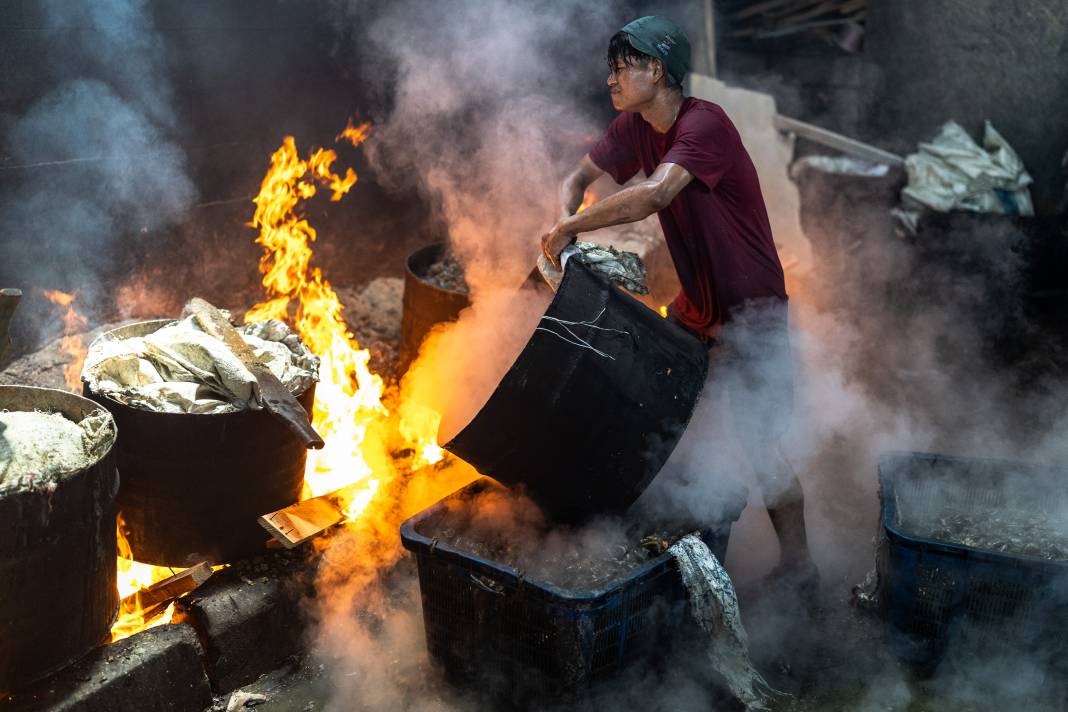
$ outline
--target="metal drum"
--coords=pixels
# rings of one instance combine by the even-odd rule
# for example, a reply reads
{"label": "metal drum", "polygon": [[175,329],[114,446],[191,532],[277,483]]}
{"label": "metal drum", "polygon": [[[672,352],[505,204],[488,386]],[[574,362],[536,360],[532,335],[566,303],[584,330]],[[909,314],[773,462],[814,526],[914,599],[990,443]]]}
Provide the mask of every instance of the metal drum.
{"label": "metal drum", "polygon": [[[113,446],[114,427],[104,454],[83,469],[60,474],[44,485],[0,491],[0,517],[5,535],[0,538],[0,693],[16,690],[80,658],[107,637],[118,610],[116,574],[115,497],[118,485]],[[59,390],[22,386],[0,386],[0,410],[57,412],[76,422],[102,409],[90,400]]]}
{"label": "metal drum", "polygon": [[564,520],[626,509],[653,480],[682,435],[703,387],[708,366],[707,347],[696,338],[573,260],[568,266],[557,293],[530,340],[484,406],[467,425],[442,446],[472,464],[478,471],[510,486],[522,486],[553,517]]}
{"label": "metal drum", "polygon": [[[296,502],[301,494],[307,449],[283,424],[264,411],[245,410],[218,414],[163,413],[134,408],[92,391],[84,382],[84,394],[107,408],[115,418],[120,434],[115,450],[121,483],[117,501],[135,561],[182,568],[202,561],[225,562],[262,552],[268,535],[256,522],[258,516]],[[150,334],[172,321],[161,320],[131,324],[108,332],[100,338],[128,338]],[[311,413],[315,386],[296,396],[303,407]]]}
{"label": "metal drum", "polygon": [[446,248],[445,243],[434,243],[418,250],[410,255],[406,262],[400,346],[399,347],[397,374],[403,374],[416,356],[423,341],[432,328],[437,324],[456,320],[460,312],[471,304],[469,296],[465,293],[439,288],[425,279],[428,269],[441,258]]}

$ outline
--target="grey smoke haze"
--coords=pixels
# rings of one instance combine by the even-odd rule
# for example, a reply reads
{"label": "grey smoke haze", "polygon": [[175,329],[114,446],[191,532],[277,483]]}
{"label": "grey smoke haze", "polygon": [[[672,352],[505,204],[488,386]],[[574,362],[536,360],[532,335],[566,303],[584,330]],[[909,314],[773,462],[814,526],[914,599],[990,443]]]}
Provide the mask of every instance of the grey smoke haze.
{"label": "grey smoke haze", "polygon": [[603,80],[600,58],[619,11],[613,3],[545,2],[520,3],[493,1],[430,4],[408,0],[378,7],[366,2],[337,3],[361,28],[358,41],[371,43],[388,68],[369,73],[368,81],[395,81],[393,112],[376,120],[375,139],[368,146],[377,180],[407,190],[413,178],[442,214],[448,226],[448,239],[468,268],[468,278],[476,292],[486,282],[500,284],[525,277],[535,253],[537,237],[550,226],[557,209],[556,187],[565,167],[586,151],[599,128],[574,99],[589,92],[591,76]]}
{"label": "grey smoke haze", "polygon": [[164,46],[143,0],[48,0],[40,5],[47,33],[53,36],[49,51],[41,58],[53,83],[22,115],[13,118],[2,141],[15,166],[31,166],[7,170],[4,193],[0,197],[0,261],[28,293],[36,288],[81,289],[78,305],[82,309],[92,306],[99,277],[115,264],[117,249],[129,236],[147,234],[180,222],[197,193],[187,173],[185,154],[173,139],[176,120],[164,58]]}
{"label": "grey smoke haze", "polygon": [[[1062,383],[1027,390],[990,352],[994,334],[1011,319],[1021,290],[1021,266],[1008,247],[1015,238],[1011,227],[978,228],[972,236],[987,274],[944,274],[912,245],[878,238],[885,225],[851,224],[862,246],[846,260],[845,279],[818,258],[807,281],[791,285],[791,336],[797,359],[792,426],[782,445],[805,489],[811,547],[835,606],[845,606],[844,594],[873,564],[871,541],[879,526],[875,462],[884,450],[930,450],[1041,461],[1063,459],[1066,449],[1059,425],[1065,422]],[[372,73],[393,86],[394,110],[375,119],[375,139],[369,146],[377,180],[404,191],[414,181],[439,209],[454,249],[467,267],[476,307],[437,340],[434,383],[484,383],[487,373],[503,373],[517,352],[472,347],[493,341],[497,331],[516,331],[502,328],[501,288],[517,284],[530,269],[537,235],[553,221],[559,177],[606,127],[576,106],[576,68],[550,48],[596,46],[590,52],[571,50],[596,61],[614,24],[612,11],[573,4],[486,2],[443,5],[400,2],[379,9],[360,2],[336,3],[364,42],[373,43],[382,58]],[[425,655],[414,588],[401,595],[359,596],[326,614],[318,652],[332,661],[338,692],[333,709],[347,709],[362,690],[372,690],[369,708],[468,709],[479,702],[434,682],[428,668],[410,665]],[[727,559],[728,569],[741,585],[755,583],[775,563],[778,551],[762,506],[751,455],[740,450],[724,393],[707,393],[682,442],[648,496],[656,507],[698,518],[722,510],[724,479],[748,484],[752,504],[736,527]],[[640,670],[619,683],[620,693],[603,703],[622,709],[647,708],[651,699],[665,709],[706,709],[714,702],[709,669],[683,656],[663,675]],[[839,642],[816,625],[800,636],[795,626],[803,617],[796,600],[780,600],[744,616],[761,665],[774,666],[778,655]],[[990,668],[968,659],[931,683],[957,700],[1012,699],[1026,675],[988,675]],[[861,681],[860,709],[906,709],[915,692],[880,651],[884,666]],[[538,318],[535,302],[509,325]],[[1029,671],[1039,666],[1022,651],[1018,670]],[[706,477],[677,477],[698,463]],[[605,27],[603,35],[590,39],[591,27]],[[742,328],[732,336],[744,344],[748,336]],[[371,631],[367,619],[389,621]],[[602,82],[599,67],[588,76]],[[808,234],[814,244],[827,236]]]}

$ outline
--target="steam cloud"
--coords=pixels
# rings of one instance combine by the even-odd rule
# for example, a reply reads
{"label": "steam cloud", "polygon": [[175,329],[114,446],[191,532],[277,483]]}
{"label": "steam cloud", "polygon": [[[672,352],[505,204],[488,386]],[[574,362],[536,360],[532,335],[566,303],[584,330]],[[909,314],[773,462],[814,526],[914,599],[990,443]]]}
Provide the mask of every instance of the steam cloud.
{"label": "steam cloud", "polygon": [[92,306],[99,277],[114,266],[123,241],[135,235],[148,235],[179,222],[197,195],[187,172],[184,152],[174,140],[177,123],[164,57],[164,44],[154,28],[145,0],[49,0],[39,3],[49,40],[49,51],[41,56],[54,80],[24,113],[13,120],[3,142],[16,167],[7,171],[4,194],[0,196],[0,259],[4,275],[28,292],[35,288],[81,289],[79,307]]}
{"label": "steam cloud", "polygon": [[[465,264],[475,306],[423,348],[434,357],[416,365],[406,387],[439,410],[471,409],[508,367],[545,305],[515,290],[534,262],[536,236],[555,218],[558,181],[568,166],[586,151],[608,122],[577,107],[577,98],[601,82],[599,58],[609,33],[628,17],[575,3],[518,3],[490,0],[459,4],[393,3],[381,9],[362,2],[336,2],[342,31],[375,48],[367,73],[394,102],[388,115],[374,117],[376,140],[368,146],[377,180],[397,190],[420,189],[440,211],[452,248]],[[1002,369],[990,345],[1012,322],[1025,276],[1007,246],[1019,237],[1005,224],[975,229],[971,237],[987,273],[948,274],[875,220],[849,223],[861,247],[845,257],[834,253],[832,236],[805,231],[814,246],[816,266],[808,279],[791,284],[791,337],[797,363],[792,423],[782,447],[805,488],[810,546],[836,608],[846,607],[842,593],[873,565],[871,540],[879,525],[875,462],[885,449],[920,450],[1053,461],[1064,457],[1062,385],[1044,377],[1026,387]],[[332,709],[349,709],[362,697],[366,708],[460,710],[480,707],[476,693],[444,686],[423,660],[425,655],[410,562],[391,583],[376,572],[354,588],[335,579],[321,589],[319,653],[334,671]],[[708,519],[723,510],[726,480],[748,484],[751,502],[760,503],[751,455],[740,448],[732,428],[729,396],[709,390],[668,466],[644,498],[653,509]],[[875,642],[864,648],[878,663],[864,668],[847,645],[834,657],[839,630],[810,624],[793,598],[776,597],[755,610],[743,610],[759,666],[773,669],[779,660],[826,656],[862,691],[848,702],[862,709],[907,709],[916,692]],[[600,708],[643,709],[654,699],[663,709],[707,709],[717,701],[701,657],[679,656],[663,674],[636,670]],[[749,508],[735,528],[726,564],[739,587],[754,584],[776,562],[777,546],[761,506]],[[989,676],[982,691],[973,682],[988,668],[966,658],[935,677],[932,687],[962,702],[1019,695],[1019,681],[1036,679],[1038,665],[1022,650],[1013,678]],[[993,286],[1004,293],[1000,311],[991,310]],[[753,336],[740,327],[729,337],[744,345]],[[845,261],[846,273],[831,271],[831,259]],[[707,469],[693,477],[695,462]]]}

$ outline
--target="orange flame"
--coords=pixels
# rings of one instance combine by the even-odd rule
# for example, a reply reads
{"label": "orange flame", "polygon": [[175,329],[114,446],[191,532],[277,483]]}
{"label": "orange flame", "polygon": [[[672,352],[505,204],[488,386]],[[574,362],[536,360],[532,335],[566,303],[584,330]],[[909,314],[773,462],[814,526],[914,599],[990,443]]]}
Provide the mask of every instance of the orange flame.
{"label": "orange flame", "polygon": [[173,602],[163,609],[152,611],[144,611],[138,599],[133,596],[140,590],[183,570],[150,565],[133,561],[131,548],[123,530],[124,524],[121,514],[117,518],[118,572],[118,588],[121,604],[118,617],[111,630],[112,643],[146,629],[169,623],[173,615]]}
{"label": "orange flame", "polygon": [[665,318],[668,316],[668,307],[665,305],[663,305],[659,307],[658,311],[661,316]]}
{"label": "orange flame", "polygon": [[591,187],[585,191],[583,201],[576,210],[576,214],[581,212],[598,200],[596,194]]}
{"label": "orange flame", "polygon": [[352,118],[348,120],[346,128],[336,137],[337,142],[344,139],[349,141],[353,146],[358,146],[368,139],[372,125],[368,122],[363,122],[357,126],[353,124]]}
{"label": "orange flame", "polygon": [[78,313],[73,305],[78,292],[68,293],[57,290],[42,290],[42,294],[51,302],[66,310],[63,316],[63,322],[64,328],[60,348],[69,358],[63,369],[65,384],[69,390],[76,392],[81,391],[80,375],[86,355],[86,342],[85,333],[89,324],[83,315]]}
{"label": "orange flame", "polygon": [[[317,194],[316,182],[334,190],[332,201],[340,198],[358,179],[350,168],[343,179],[330,169],[337,155],[331,150],[317,149],[306,162],[299,157],[293,137],[286,137],[271,159],[271,166],[254,201],[257,207],[250,225],[261,229],[257,242],[266,248],[260,264],[268,300],[252,308],[245,316],[246,323],[270,318],[289,319],[308,347],[322,359],[312,418],[313,425],[327,443],[324,449],[310,452],[305,474],[305,496],[316,496],[362,482],[366,485],[365,493],[355,497],[346,509],[349,518],[357,517],[373,496],[375,491],[393,471],[386,444],[388,412],[382,401],[384,386],[381,378],[369,370],[370,352],[360,346],[342,318],[342,306],[333,288],[317,268],[310,268],[315,229],[297,213],[299,204]],[[437,423],[428,417],[425,423],[410,424],[403,434],[419,454],[415,466],[442,459],[434,441]],[[340,136],[357,143],[367,139],[369,124],[353,127],[352,122]]]}

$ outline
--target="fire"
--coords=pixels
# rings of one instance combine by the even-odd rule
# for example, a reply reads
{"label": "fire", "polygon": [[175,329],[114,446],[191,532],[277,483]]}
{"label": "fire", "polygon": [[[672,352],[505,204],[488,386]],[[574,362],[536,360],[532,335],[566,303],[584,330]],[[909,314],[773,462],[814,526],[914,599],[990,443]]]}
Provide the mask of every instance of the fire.
{"label": "fire", "polygon": [[118,641],[142,630],[169,623],[173,615],[173,602],[162,610],[144,611],[136,598],[128,598],[142,589],[183,570],[149,565],[133,561],[131,549],[123,531],[123,521],[120,513],[117,520],[118,570],[118,588],[121,604],[118,617],[111,630],[112,642]]}
{"label": "fire", "polygon": [[368,139],[372,125],[368,122],[364,122],[358,125],[354,125],[352,118],[348,120],[346,128],[335,138],[339,141],[343,139],[347,140],[354,146],[358,146]]}
{"label": "fire", "polygon": [[63,335],[60,345],[61,350],[70,357],[63,370],[65,384],[69,390],[76,392],[81,390],[80,376],[86,353],[86,340],[84,335],[88,326],[86,318],[77,312],[73,305],[78,292],[68,293],[57,290],[42,290],[42,294],[51,302],[66,310],[63,316]]}
{"label": "fire", "polygon": [[594,203],[598,199],[596,194],[591,187],[585,191],[582,203],[580,204],[575,213],[580,213]]}
{"label": "fire", "polygon": [[[327,443],[323,450],[310,451],[305,476],[305,497],[316,496],[362,482],[367,489],[345,509],[350,519],[358,516],[393,469],[387,447],[389,412],[383,403],[384,381],[369,369],[370,351],[362,349],[342,319],[342,306],[333,288],[317,267],[310,267],[315,230],[297,211],[301,202],[315,196],[321,184],[333,191],[331,200],[339,200],[358,180],[350,167],[343,178],[330,169],[337,156],[333,150],[318,149],[306,160],[300,159],[293,137],[286,137],[271,159],[271,166],[261,185],[251,226],[261,230],[257,242],[266,248],[260,264],[267,301],[254,306],[245,316],[246,323],[273,317],[290,321],[310,349],[322,358],[312,418],[313,425]],[[442,459],[434,441],[436,422],[432,414],[416,423],[408,423],[402,434],[417,452],[415,466]],[[370,125],[353,126],[352,121],[338,138],[345,138],[357,145],[369,136]]]}
{"label": "fire", "polygon": [[663,305],[659,307],[658,311],[661,316],[665,318],[668,316],[668,307],[665,305]]}
{"label": "fire", "polygon": [[[293,137],[286,137],[273,156],[255,203],[256,209],[249,225],[260,230],[257,242],[266,250],[259,264],[267,299],[245,314],[246,323],[272,318],[289,321],[321,362],[311,422],[327,444],[323,449],[309,451],[305,474],[304,499],[346,488],[345,514],[348,520],[374,531],[396,528],[382,517],[361,517],[377,497],[392,496],[384,487],[396,472],[387,446],[395,432],[413,453],[412,468],[441,461],[443,453],[434,440],[441,415],[427,408],[408,408],[400,423],[389,421],[390,412],[383,403],[384,385],[380,376],[369,370],[370,351],[362,349],[342,319],[342,304],[319,268],[310,266],[316,231],[299,213],[299,206],[324,188],[330,191],[330,201],[340,200],[359,179],[350,167],[342,176],[331,168],[337,156],[333,150],[317,149],[305,160],[300,158]],[[131,560],[131,551],[119,522],[119,598],[125,598],[184,569],[151,566]],[[118,640],[145,629],[170,622],[174,604],[159,612],[142,610],[135,598],[126,602],[112,631],[112,640]],[[435,486],[423,485],[408,497],[419,497],[408,504],[424,504],[425,497],[442,495],[454,480],[445,479]],[[357,145],[368,137],[371,125],[350,123],[339,136]],[[464,484],[478,473],[462,472],[457,483]]]}

